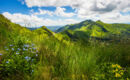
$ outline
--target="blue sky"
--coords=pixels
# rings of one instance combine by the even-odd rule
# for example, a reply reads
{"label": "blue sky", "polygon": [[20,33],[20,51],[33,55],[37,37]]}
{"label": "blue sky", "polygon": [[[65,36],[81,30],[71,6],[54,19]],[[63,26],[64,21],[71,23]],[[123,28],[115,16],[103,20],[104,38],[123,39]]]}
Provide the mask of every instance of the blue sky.
{"label": "blue sky", "polygon": [[13,22],[19,24],[23,26],[30,27],[38,27],[43,25],[48,26],[62,26],[64,25],[77,23],[87,19],[91,19],[95,21],[98,20],[100,20],[107,23],[130,23],[130,0],[114,0],[116,1],[110,0],[107,1],[103,0],[0,0],[0,13],[2,13],[2,14]]}

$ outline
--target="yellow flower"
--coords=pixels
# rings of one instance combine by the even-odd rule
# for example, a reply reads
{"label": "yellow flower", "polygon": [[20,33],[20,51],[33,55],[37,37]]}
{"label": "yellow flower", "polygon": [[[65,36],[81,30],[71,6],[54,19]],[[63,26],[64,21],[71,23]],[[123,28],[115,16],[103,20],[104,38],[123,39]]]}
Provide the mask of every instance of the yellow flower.
{"label": "yellow flower", "polygon": [[121,77],[121,76],[118,72],[117,74],[116,72],[115,77]]}
{"label": "yellow flower", "polygon": [[124,72],[124,70],[119,70],[122,72]]}
{"label": "yellow flower", "polygon": [[128,77],[126,80],[130,80]]}
{"label": "yellow flower", "polygon": [[119,73],[122,75],[123,75],[123,72]]}
{"label": "yellow flower", "polygon": [[113,64],[112,65],[113,68],[117,66]]}
{"label": "yellow flower", "polygon": [[117,67],[115,71],[117,72],[118,71]]}
{"label": "yellow flower", "polygon": [[116,64],[116,65],[120,70],[122,67],[120,65]]}

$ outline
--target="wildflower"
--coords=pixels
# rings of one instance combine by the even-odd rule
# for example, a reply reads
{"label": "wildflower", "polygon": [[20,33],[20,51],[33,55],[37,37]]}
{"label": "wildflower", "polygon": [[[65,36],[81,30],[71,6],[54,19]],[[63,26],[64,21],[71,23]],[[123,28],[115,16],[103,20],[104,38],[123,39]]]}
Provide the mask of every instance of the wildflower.
{"label": "wildflower", "polygon": [[24,47],[28,47],[30,46],[26,44],[25,46],[24,44]]}
{"label": "wildflower", "polygon": [[31,71],[34,72],[34,70]]}
{"label": "wildflower", "polygon": [[7,52],[9,49],[6,49]]}
{"label": "wildflower", "polygon": [[33,48],[33,50],[36,50],[36,48]]}
{"label": "wildflower", "polygon": [[17,49],[20,50],[20,48]]}
{"label": "wildflower", "polygon": [[25,58],[26,60],[30,60],[32,58],[27,56]]}
{"label": "wildflower", "polygon": [[11,49],[14,51],[14,48]]}
{"label": "wildflower", "polygon": [[120,70],[122,67],[121,66],[117,64],[117,66]]}
{"label": "wildflower", "polygon": [[38,56],[38,54],[35,55]]}
{"label": "wildflower", "polygon": [[27,49],[23,48],[24,51]]}
{"label": "wildflower", "polygon": [[9,61],[6,61],[6,63],[9,63]]}
{"label": "wildflower", "polygon": [[34,71],[33,69],[31,72],[31,75]]}
{"label": "wildflower", "polygon": [[113,68],[117,66],[113,64],[112,65]]}
{"label": "wildflower", "polygon": [[115,71],[117,72],[118,71],[117,67]]}
{"label": "wildflower", "polygon": [[2,53],[0,53],[0,56],[2,56]]}
{"label": "wildflower", "polygon": [[123,72],[119,73],[122,75],[123,75]]}
{"label": "wildflower", "polygon": [[16,54],[19,54],[17,51]]}
{"label": "wildflower", "polygon": [[13,45],[10,45],[11,48]]}
{"label": "wildflower", "polygon": [[121,76],[118,72],[117,74],[116,72],[115,77],[121,77]]}
{"label": "wildflower", "polygon": [[35,46],[35,44],[32,44],[32,46]]}
{"label": "wildflower", "polygon": [[119,71],[124,72],[123,68],[122,70]]}

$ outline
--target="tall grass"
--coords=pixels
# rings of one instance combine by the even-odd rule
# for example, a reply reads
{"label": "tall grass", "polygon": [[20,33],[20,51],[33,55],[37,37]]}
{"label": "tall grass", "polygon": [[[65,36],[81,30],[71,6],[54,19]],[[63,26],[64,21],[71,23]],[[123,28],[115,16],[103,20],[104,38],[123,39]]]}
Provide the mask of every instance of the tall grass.
{"label": "tall grass", "polygon": [[99,65],[103,63],[112,63],[119,64],[124,67],[130,67],[129,63],[130,59],[130,50],[127,49],[130,49],[129,43],[126,44],[122,43],[114,44],[116,43],[100,42],[91,42],[94,44],[91,44],[81,45],[77,43],[73,43],[65,44],[56,40],[51,40],[49,39],[45,40],[41,43],[39,48],[40,54],[40,60],[38,68],[36,69],[33,75],[33,76],[30,77],[31,80],[91,80],[93,76],[95,76],[99,73],[100,73]]}
{"label": "tall grass", "polygon": [[80,42],[82,41],[77,42],[65,41],[60,41],[56,39],[53,37],[46,38],[42,37],[42,39],[30,40],[28,39],[30,38],[23,37],[15,37],[14,41],[12,40],[15,44],[19,43],[19,38],[24,42],[25,41],[30,42],[36,44],[37,50],[38,48],[39,61],[38,61],[36,66],[37,66],[34,70],[34,71],[31,75],[29,74],[22,74],[24,75],[16,74],[19,76],[14,76],[14,74],[12,74],[12,78],[5,78],[10,80],[13,79],[17,79],[34,80],[93,80],[93,79],[95,80],[95,76],[99,75],[101,72],[100,64],[109,63],[118,64],[127,69],[126,76],[126,77],[130,77],[129,75],[130,67],[130,63],[129,65],[130,59],[130,46],[130,42],[125,43],[117,42],[119,43],[113,42],[106,42],[94,40],[90,40],[90,42],[86,43]]}

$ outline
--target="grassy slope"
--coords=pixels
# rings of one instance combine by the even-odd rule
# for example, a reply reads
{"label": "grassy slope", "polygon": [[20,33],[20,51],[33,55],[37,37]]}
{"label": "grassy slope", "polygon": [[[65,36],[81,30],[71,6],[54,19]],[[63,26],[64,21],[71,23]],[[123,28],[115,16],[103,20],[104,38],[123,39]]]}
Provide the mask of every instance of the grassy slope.
{"label": "grassy slope", "polygon": [[119,36],[123,37],[125,35],[128,37],[130,37],[129,35],[130,33],[130,25],[128,24],[110,24],[104,23],[100,21],[96,21],[96,22],[89,20],[87,20],[80,23],[71,25],[68,25],[57,30],[56,32],[60,32],[64,34],[64,33],[68,35],[69,37],[73,39],[74,38],[82,39],[83,37],[83,40],[85,36],[86,38],[90,37],[93,37],[107,39],[111,38],[113,36]]}
{"label": "grassy slope", "polygon": [[38,29],[31,31],[28,29],[17,24],[13,23],[7,19],[2,15],[0,15],[0,44],[1,46],[5,45],[10,41],[7,41],[12,39],[13,40],[18,37],[20,37],[28,39],[31,41],[37,42],[43,40],[45,38],[53,36],[53,32],[49,30],[44,26]]}
{"label": "grassy slope", "polygon": [[0,15],[0,45],[4,45],[9,42],[7,41],[9,40],[13,37],[20,36],[25,36],[25,34],[27,38],[29,36],[29,32],[30,34],[31,32],[25,28],[20,26],[21,25],[15,24],[11,22],[2,15]]}
{"label": "grassy slope", "polygon": [[[2,44],[4,40],[7,44],[9,42],[8,39],[10,40],[10,38],[8,35],[12,34],[10,35],[17,40],[18,36],[23,37],[26,39],[31,41],[31,43],[34,43],[39,46],[38,47],[39,53],[39,57],[40,61],[37,63],[39,63],[37,67],[32,75],[28,75],[26,74],[23,76],[24,75],[16,74],[12,74],[11,78],[6,77],[6,79],[10,80],[12,79],[13,80],[17,78],[18,80],[22,80],[23,78],[24,77],[25,80],[70,80],[92,80],[92,77],[94,77],[97,75],[102,74],[101,69],[99,69],[99,65],[106,62],[111,63],[118,64],[126,68],[130,69],[129,66],[130,68],[129,60],[130,62],[130,49],[129,51],[130,45],[129,47],[130,42],[112,43],[105,42],[91,41],[90,43],[82,45],[78,43],[69,42],[69,39],[67,35],[65,34],[55,34],[52,32],[48,30],[44,27],[41,28],[33,31],[29,31],[28,29],[20,27],[19,25],[12,23],[2,16],[1,21],[4,21],[1,23],[2,27],[0,25],[0,31],[3,33],[0,33],[2,38],[0,39],[2,39],[0,43],[1,43],[3,47],[6,44]],[[72,30],[68,30],[68,35],[75,37],[88,36],[88,32],[86,35],[86,28],[91,29],[90,30],[89,33],[90,35],[92,31],[90,26],[89,28],[89,25],[86,27],[85,25],[83,28],[83,26],[76,30],[74,26]],[[98,27],[96,26],[98,25],[94,25],[91,27],[96,28],[93,30],[97,30],[97,29],[102,30],[102,28]],[[89,24],[89,23],[89,22],[84,23],[83,21],[83,25]],[[74,33],[77,31],[81,33],[82,34]],[[60,40],[59,42],[56,38],[55,40],[54,36],[57,38]],[[128,77],[130,77],[129,75],[130,73],[125,75]],[[73,34],[76,34],[76,36],[73,36]],[[64,41],[68,40],[68,42],[66,42]],[[101,23],[99,24],[103,24],[105,23]],[[109,29],[104,28],[107,30]],[[106,26],[108,25],[106,24],[105,24]],[[104,29],[103,33],[105,31]],[[72,35],[69,34],[71,33]],[[52,36],[53,36],[53,37],[49,37]],[[101,80],[103,79],[98,79]],[[11,32],[10,30],[11,28]],[[85,34],[84,32],[85,30]]]}

